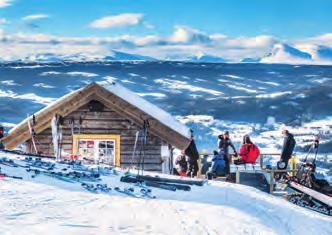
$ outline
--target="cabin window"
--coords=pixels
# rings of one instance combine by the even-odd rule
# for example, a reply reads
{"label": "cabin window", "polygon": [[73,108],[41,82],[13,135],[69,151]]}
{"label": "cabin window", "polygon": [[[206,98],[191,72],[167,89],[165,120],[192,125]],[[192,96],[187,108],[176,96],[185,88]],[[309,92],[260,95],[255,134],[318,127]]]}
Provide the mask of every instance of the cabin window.
{"label": "cabin window", "polygon": [[92,160],[97,163],[104,163],[120,167],[120,135],[102,134],[75,134],[73,137],[73,154],[79,155],[79,159],[83,159],[83,158],[87,159]]}

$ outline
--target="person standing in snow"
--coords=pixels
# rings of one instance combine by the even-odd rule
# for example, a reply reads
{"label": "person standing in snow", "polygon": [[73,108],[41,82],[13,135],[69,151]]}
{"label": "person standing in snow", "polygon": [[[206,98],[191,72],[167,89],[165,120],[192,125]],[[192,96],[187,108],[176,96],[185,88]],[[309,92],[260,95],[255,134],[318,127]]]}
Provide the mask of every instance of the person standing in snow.
{"label": "person standing in snow", "polygon": [[176,175],[183,176],[187,176],[188,165],[186,157],[184,153],[182,151],[181,155],[179,155],[176,159],[175,163],[177,166],[176,170],[175,168],[174,170],[174,174]]}
{"label": "person standing in snow", "polygon": [[293,135],[287,130],[283,130],[282,132],[283,138],[284,136],[283,146],[279,163],[278,164],[278,169],[286,169],[288,165],[289,160],[292,156],[294,148],[295,148],[296,142]]}
{"label": "person standing in snow", "polygon": [[234,153],[235,159],[238,155],[234,146],[230,138],[229,132],[227,131],[225,131],[223,135],[219,135],[218,138],[219,139],[218,143],[219,151],[221,151],[224,153],[225,167],[225,172],[226,176],[228,176],[230,172],[230,165],[231,157],[229,153],[229,147],[231,147]]}
{"label": "person standing in snow", "polygon": [[3,144],[1,138],[0,140],[0,150],[4,150],[5,148]]}
{"label": "person standing in snow", "polygon": [[259,155],[260,155],[260,151],[258,147],[254,144],[253,144],[248,135],[245,135],[243,138],[242,144],[239,151],[240,159],[236,161],[233,162],[236,164],[243,164],[248,163],[255,164],[256,161]]}
{"label": "person standing in snow", "polygon": [[193,177],[197,176],[198,168],[199,170],[198,163],[198,159],[195,157],[186,156],[187,158],[188,165],[187,176],[189,177]]}
{"label": "person standing in snow", "polygon": [[218,176],[224,176],[225,174],[225,166],[224,153],[222,149],[219,153],[216,151],[213,152],[214,155],[212,159],[212,164],[211,168],[209,172],[207,172],[207,178],[210,179],[211,179]]}

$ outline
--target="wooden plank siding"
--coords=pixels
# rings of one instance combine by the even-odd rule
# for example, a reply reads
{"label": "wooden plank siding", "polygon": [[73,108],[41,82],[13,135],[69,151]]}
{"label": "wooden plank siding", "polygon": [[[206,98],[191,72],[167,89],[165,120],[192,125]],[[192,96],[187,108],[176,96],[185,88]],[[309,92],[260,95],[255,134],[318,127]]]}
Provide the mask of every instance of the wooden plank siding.
{"label": "wooden plank siding", "polygon": [[[121,167],[126,167],[131,164],[136,132],[140,128],[130,120],[123,117],[109,108],[105,106],[103,112],[90,112],[86,104],[75,111],[64,117],[64,125],[62,131],[63,136],[62,147],[63,150],[68,153],[72,153],[72,146],[73,146],[70,120],[74,117],[74,133],[78,135],[79,123],[79,118],[82,117],[82,123],[80,131],[81,134],[120,134],[120,157]],[[145,169],[150,170],[161,170],[161,145],[166,143],[162,141],[162,139],[149,132],[147,144],[145,148]],[[36,135],[37,149],[43,154],[53,156],[52,132],[50,127],[49,127]],[[135,165],[139,161],[139,148],[138,146],[136,155],[133,161]],[[34,152],[31,148],[31,140],[26,141],[26,150]]]}

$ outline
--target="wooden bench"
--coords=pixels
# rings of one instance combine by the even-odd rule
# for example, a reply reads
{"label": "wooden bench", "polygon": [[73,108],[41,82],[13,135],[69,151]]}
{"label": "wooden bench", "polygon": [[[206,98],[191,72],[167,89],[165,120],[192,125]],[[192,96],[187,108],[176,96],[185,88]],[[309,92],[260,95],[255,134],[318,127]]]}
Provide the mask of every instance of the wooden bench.
{"label": "wooden bench", "polygon": [[240,184],[240,174],[241,172],[250,173],[265,173],[262,168],[260,164],[242,164],[238,165],[232,164],[230,166],[230,173],[235,173],[236,175],[236,183]]}
{"label": "wooden bench", "polygon": [[269,184],[269,191],[272,195],[274,190],[275,181],[274,176],[275,178],[276,173],[297,173],[297,170],[291,170],[285,169],[287,170],[274,169],[270,169],[262,168],[260,164],[243,164],[239,165],[231,164],[230,167],[230,173],[235,173],[236,175],[236,183],[240,185],[240,173],[258,173],[263,174]]}

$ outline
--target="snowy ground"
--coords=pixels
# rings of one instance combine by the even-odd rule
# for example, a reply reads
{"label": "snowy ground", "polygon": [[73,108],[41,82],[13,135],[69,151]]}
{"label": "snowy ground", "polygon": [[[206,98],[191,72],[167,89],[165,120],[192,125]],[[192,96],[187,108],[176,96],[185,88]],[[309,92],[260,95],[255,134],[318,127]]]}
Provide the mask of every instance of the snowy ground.
{"label": "snowy ground", "polygon": [[[214,181],[202,187],[194,186],[191,192],[179,191],[175,192],[153,189],[153,193],[158,199],[138,199],[129,197],[116,192],[95,194],[86,191],[80,187],[79,183],[68,183],[44,176],[38,176],[34,179],[22,168],[14,168],[0,165],[3,172],[24,177],[23,180],[4,179],[0,181],[0,228],[1,234],[182,234],[323,234],[332,234],[332,218],[293,205],[282,198],[276,197],[246,186]],[[103,176],[102,180],[110,186],[127,187],[127,184],[119,182],[119,176]]]}

